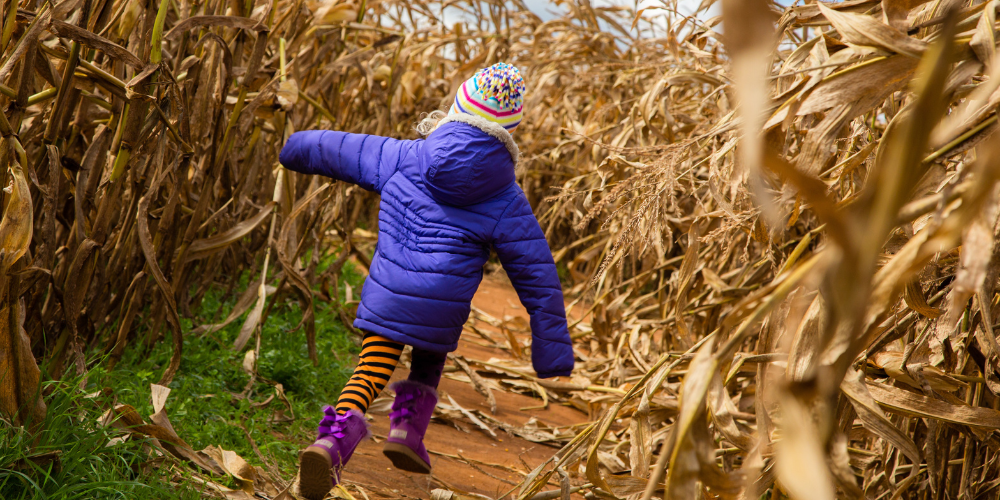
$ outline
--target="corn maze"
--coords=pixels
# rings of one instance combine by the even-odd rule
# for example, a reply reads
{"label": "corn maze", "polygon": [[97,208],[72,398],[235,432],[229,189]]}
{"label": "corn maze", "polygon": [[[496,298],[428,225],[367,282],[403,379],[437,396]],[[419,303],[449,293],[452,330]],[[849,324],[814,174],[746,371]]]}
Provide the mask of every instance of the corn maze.
{"label": "corn maze", "polygon": [[[349,325],[352,311],[339,305],[342,266],[351,258],[364,265],[370,255],[376,197],[357,188],[283,170],[277,159],[285,139],[296,130],[324,128],[416,139],[419,118],[450,103],[455,88],[475,70],[502,60],[518,66],[528,82],[524,121],[515,136],[522,153],[518,174],[564,276],[564,291],[578,313],[570,325],[581,359],[570,381],[546,385],[547,399],[589,410],[591,424],[551,437],[559,450],[504,498],[530,499],[558,481],[561,498],[586,494],[603,498],[1000,499],[1000,344],[997,340],[1000,268],[1000,139],[996,135],[1000,85],[996,0],[854,0],[781,5],[761,0],[706,0],[698,7],[670,0],[642,5],[565,1],[545,20],[518,0],[500,1],[174,0],[6,0],[0,13],[0,167],[3,183],[0,237],[0,412],[7,426],[35,422],[47,410],[39,379],[86,374],[96,353],[112,367],[126,351],[169,342],[174,354],[160,376],[162,386],[173,380],[184,356],[184,339],[236,321],[242,325],[235,349],[260,349],[259,331],[276,301],[297,301],[311,360],[316,363],[314,311],[334,307]],[[185,331],[181,325],[212,286],[239,296],[237,307],[219,322]],[[318,272],[320,257],[332,251],[335,263]],[[254,277],[245,291],[236,287],[244,272]]]}

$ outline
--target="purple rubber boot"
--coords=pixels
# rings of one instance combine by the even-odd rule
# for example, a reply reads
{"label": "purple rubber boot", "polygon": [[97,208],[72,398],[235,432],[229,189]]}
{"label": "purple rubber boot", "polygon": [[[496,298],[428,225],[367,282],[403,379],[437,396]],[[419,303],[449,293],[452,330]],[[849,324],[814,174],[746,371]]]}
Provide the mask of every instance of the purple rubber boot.
{"label": "purple rubber boot", "polygon": [[396,394],[390,415],[390,430],[383,452],[393,463],[396,468],[410,472],[426,474],[431,472],[430,458],[424,446],[423,440],[437,402],[437,393],[435,389],[422,383],[407,380],[396,382],[392,387]]}
{"label": "purple rubber boot", "polygon": [[354,410],[339,416],[333,406],[327,406],[323,408],[324,416],[318,427],[318,439],[300,454],[300,494],[310,500],[322,500],[333,487],[339,483],[341,471],[347,463],[360,442],[370,434],[364,415]]}

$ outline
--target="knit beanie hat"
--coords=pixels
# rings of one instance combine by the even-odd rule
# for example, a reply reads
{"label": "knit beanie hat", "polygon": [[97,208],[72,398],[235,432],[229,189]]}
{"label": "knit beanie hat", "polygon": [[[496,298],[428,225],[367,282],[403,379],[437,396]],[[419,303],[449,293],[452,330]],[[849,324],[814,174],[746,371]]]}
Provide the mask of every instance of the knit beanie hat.
{"label": "knit beanie hat", "polygon": [[523,112],[523,96],[525,92],[525,85],[519,71],[515,66],[501,62],[480,70],[471,78],[463,83],[456,95],[455,101],[448,114],[464,113],[479,116],[502,126],[510,133],[521,123]]}

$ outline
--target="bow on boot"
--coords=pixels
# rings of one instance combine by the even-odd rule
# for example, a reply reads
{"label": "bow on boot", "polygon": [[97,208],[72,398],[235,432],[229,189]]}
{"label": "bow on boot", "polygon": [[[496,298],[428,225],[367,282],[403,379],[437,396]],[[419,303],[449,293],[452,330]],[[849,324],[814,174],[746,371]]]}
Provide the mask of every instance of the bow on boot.
{"label": "bow on boot", "polygon": [[322,500],[333,487],[340,482],[340,474],[361,440],[369,436],[369,431],[364,415],[354,410],[339,415],[334,407],[328,406],[323,408],[324,416],[317,429],[318,437],[315,442],[304,450],[300,456],[300,494],[310,500]]}
{"label": "bow on boot", "polygon": [[437,402],[437,394],[434,388],[417,382],[406,380],[395,383],[392,387],[396,395],[390,415],[390,431],[383,452],[397,468],[405,471],[426,474],[431,471],[430,458],[422,442]]}

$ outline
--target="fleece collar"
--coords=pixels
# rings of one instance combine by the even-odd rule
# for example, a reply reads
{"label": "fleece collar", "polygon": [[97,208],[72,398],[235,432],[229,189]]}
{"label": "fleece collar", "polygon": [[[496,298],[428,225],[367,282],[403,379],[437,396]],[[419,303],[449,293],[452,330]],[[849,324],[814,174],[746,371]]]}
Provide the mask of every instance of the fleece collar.
{"label": "fleece collar", "polygon": [[448,115],[439,122],[438,126],[451,122],[455,122],[466,123],[479,129],[491,136],[501,141],[507,149],[515,165],[518,163],[520,156],[519,150],[510,133],[499,124],[478,116],[462,113]]}

